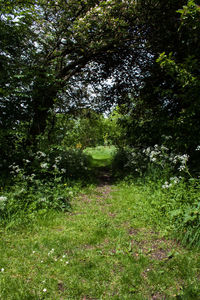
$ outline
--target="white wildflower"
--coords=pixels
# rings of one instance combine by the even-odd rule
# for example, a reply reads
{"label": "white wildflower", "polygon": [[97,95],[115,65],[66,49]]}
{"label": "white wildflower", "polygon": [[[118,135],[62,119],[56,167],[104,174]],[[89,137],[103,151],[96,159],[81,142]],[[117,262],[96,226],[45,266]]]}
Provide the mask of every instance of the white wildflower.
{"label": "white wildflower", "polygon": [[179,157],[182,163],[184,164],[188,161],[189,157],[189,155],[185,154],[181,156],[179,156]]}
{"label": "white wildflower", "polygon": [[18,173],[20,172],[20,168],[15,168],[15,172]]}
{"label": "white wildflower", "polygon": [[62,159],[61,156],[59,156],[55,158],[55,162],[57,163]]}
{"label": "white wildflower", "polygon": [[198,147],[197,145],[196,151],[200,151],[200,144]]}
{"label": "white wildflower", "polygon": [[36,154],[40,157],[46,157],[46,154],[44,152],[38,151]]}
{"label": "white wildflower", "polygon": [[166,140],[172,139],[172,136],[169,135],[169,136],[162,135],[162,137]]}
{"label": "white wildflower", "polygon": [[162,185],[162,186],[163,189],[167,189],[171,187],[172,187],[172,183],[170,183],[167,181],[163,184],[165,185]]}
{"label": "white wildflower", "polygon": [[163,186],[162,184],[162,188],[165,189],[169,188],[169,184],[167,180],[164,184]]}
{"label": "white wildflower", "polygon": [[179,183],[180,179],[178,177],[174,177],[174,180],[173,180],[175,184]]}
{"label": "white wildflower", "polygon": [[45,288],[44,287],[43,292],[46,292],[48,290]]}
{"label": "white wildflower", "polygon": [[166,150],[170,150],[168,148],[162,145],[161,146],[161,150],[168,151]]}
{"label": "white wildflower", "polygon": [[48,164],[46,163],[42,163],[40,164],[41,168],[45,168],[44,169],[48,167]]}
{"label": "white wildflower", "polygon": [[170,180],[172,182],[175,184],[179,183],[179,181],[180,181],[178,177],[171,177]]}
{"label": "white wildflower", "polygon": [[149,146],[146,150],[147,155],[149,153],[150,153],[151,150]]}
{"label": "white wildflower", "polygon": [[5,269],[3,268],[1,268],[1,272],[4,272]]}
{"label": "white wildflower", "polygon": [[154,150],[152,151],[151,151],[150,155],[149,153],[150,160],[156,156],[160,154],[160,151],[156,151]]}
{"label": "white wildflower", "polygon": [[184,169],[187,168],[183,165],[182,165],[177,169],[180,171],[186,170]]}
{"label": "white wildflower", "polygon": [[54,248],[53,248],[49,251],[48,256],[54,253]]}
{"label": "white wildflower", "polygon": [[176,164],[179,158],[179,157],[180,156],[176,155],[173,157],[172,155],[172,160],[174,164]]}
{"label": "white wildflower", "polygon": [[153,162],[157,161],[156,160],[156,158],[154,157],[149,159]]}
{"label": "white wildflower", "polygon": [[0,196],[0,202],[4,202],[8,199],[7,198],[6,196]]}

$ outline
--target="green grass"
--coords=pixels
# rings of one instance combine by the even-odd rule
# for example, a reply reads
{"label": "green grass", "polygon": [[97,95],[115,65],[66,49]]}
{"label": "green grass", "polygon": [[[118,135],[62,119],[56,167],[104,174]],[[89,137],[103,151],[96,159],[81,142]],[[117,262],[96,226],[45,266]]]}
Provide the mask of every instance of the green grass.
{"label": "green grass", "polygon": [[90,167],[95,168],[103,167],[107,167],[111,165],[112,161],[114,155],[116,150],[115,146],[100,146],[92,148],[87,148],[83,151],[91,157],[90,166]]}
{"label": "green grass", "polygon": [[0,299],[4,300],[41,299],[120,299],[200,299],[199,279],[200,261],[199,252],[182,247],[174,240],[166,236],[165,220],[156,222],[157,217],[147,197],[148,192],[135,184],[130,185],[123,184],[111,186],[92,187],[78,197],[74,199],[72,204],[73,210],[68,213],[61,213],[51,212],[45,216],[36,218],[34,223],[28,227],[9,230],[1,229],[0,257]]}

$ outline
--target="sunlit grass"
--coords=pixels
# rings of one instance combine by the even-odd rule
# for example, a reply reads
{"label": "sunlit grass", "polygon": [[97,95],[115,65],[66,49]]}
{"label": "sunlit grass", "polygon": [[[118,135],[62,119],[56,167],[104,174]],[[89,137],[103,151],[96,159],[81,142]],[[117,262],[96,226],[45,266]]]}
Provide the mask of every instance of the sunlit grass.
{"label": "sunlit grass", "polygon": [[83,151],[91,157],[90,164],[90,165],[92,168],[97,167],[106,167],[111,165],[112,161],[113,158],[116,151],[116,147],[114,146],[100,146],[92,148],[87,148]]}
{"label": "sunlit grass", "polygon": [[119,184],[121,185],[99,187],[95,189],[91,187],[82,195],[74,199],[72,203],[73,211],[66,213],[49,212],[46,216],[38,216],[33,223],[25,228],[18,228],[18,230],[2,230],[1,234],[0,255],[0,299],[73,299],[131,299],[169,299],[199,299],[199,278],[200,259],[197,251],[190,251],[181,246],[175,241],[165,235],[165,219],[158,221],[154,209],[148,199],[148,190],[143,189],[136,185]]}

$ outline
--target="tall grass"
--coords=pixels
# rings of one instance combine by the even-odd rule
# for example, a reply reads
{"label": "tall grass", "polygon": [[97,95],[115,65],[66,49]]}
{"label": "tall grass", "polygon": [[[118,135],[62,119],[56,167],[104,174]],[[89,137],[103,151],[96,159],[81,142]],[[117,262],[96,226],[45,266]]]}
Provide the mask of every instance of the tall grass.
{"label": "tall grass", "polygon": [[142,149],[126,148],[119,150],[113,161],[113,171],[116,176],[117,173],[119,178],[124,178],[125,184],[137,184],[142,196],[141,206],[146,202],[147,212],[147,217],[156,226],[161,223],[164,223],[167,231],[174,234],[183,244],[190,246],[200,247],[200,183],[199,178],[193,178],[188,167],[189,156],[186,154],[177,154],[173,153],[163,146],[154,145],[156,146]]}

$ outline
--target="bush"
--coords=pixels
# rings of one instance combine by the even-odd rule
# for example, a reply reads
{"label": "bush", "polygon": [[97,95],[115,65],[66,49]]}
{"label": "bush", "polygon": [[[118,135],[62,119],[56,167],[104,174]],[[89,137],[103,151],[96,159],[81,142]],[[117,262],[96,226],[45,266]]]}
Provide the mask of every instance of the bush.
{"label": "bush", "polygon": [[29,152],[26,159],[24,159],[18,163],[14,163],[9,166],[10,173],[13,177],[14,181],[22,181],[24,180],[33,181],[33,179],[40,179],[48,181],[51,180],[55,180],[64,182],[68,178],[73,179],[88,178],[88,166],[89,158],[82,150],[78,149],[69,149],[65,150],[60,147],[51,147],[47,152],[42,151],[38,151],[35,153]]}
{"label": "bush", "polygon": [[183,155],[172,153],[169,149],[162,145],[161,146],[155,145],[154,147],[140,148],[126,147],[118,149],[113,161],[113,172],[123,175],[132,174],[132,175],[143,176],[147,173],[152,179],[156,180],[160,178],[160,176],[167,178],[171,176],[176,174],[181,175],[188,173],[187,162],[190,157],[186,154]]}
{"label": "bush", "polygon": [[170,212],[170,217],[173,224],[174,229],[177,234],[179,238],[185,245],[196,246],[200,247],[200,182],[196,179],[192,178],[184,185],[179,185],[174,191],[172,196],[176,201],[176,208]]}
{"label": "bush", "polygon": [[37,214],[45,214],[50,210],[58,210],[65,211],[70,208],[70,201],[80,189],[80,179],[82,183],[89,178],[88,163],[89,157],[79,149],[65,149],[57,147],[51,147],[47,152],[40,151],[27,153],[27,157],[22,160],[13,163],[9,166],[10,174],[9,174],[12,179],[12,184],[10,184],[0,190],[0,205],[1,223],[7,224],[10,222],[26,223]]}
{"label": "bush", "polygon": [[46,214],[50,210],[68,211],[70,208],[70,202],[72,198],[76,195],[80,188],[80,185],[78,184],[72,186],[72,183],[66,184],[68,183],[63,184],[54,182],[53,181],[48,183],[43,181],[38,180],[34,180],[31,185],[25,181],[17,184],[8,190],[2,191],[0,198],[0,205],[1,223],[6,224],[12,222],[15,224],[16,222],[25,224],[39,214]]}
{"label": "bush", "polygon": [[[154,224],[164,223],[166,226],[166,231],[171,230],[174,232],[180,241],[187,245],[192,245],[200,247],[200,184],[199,179],[192,177],[187,164],[190,157],[186,154],[178,154],[172,153],[169,149],[164,146],[155,145],[154,147],[149,147],[142,149],[127,148],[119,149],[114,159],[113,168],[118,170],[118,174],[126,175],[126,181],[129,185],[134,180],[134,184],[137,182],[141,188],[141,193],[145,195],[146,200],[141,201],[147,201],[148,210],[148,214],[147,218],[153,220]],[[198,147],[196,151],[200,151]]]}
{"label": "bush", "polygon": [[191,178],[187,180],[183,178],[171,177],[169,182],[165,182],[161,186],[161,182],[157,182],[157,186],[149,195],[149,201],[151,201],[151,204],[157,212],[156,215],[166,219],[169,226],[172,229],[176,236],[183,244],[191,246],[200,246],[200,184],[199,180]]}

